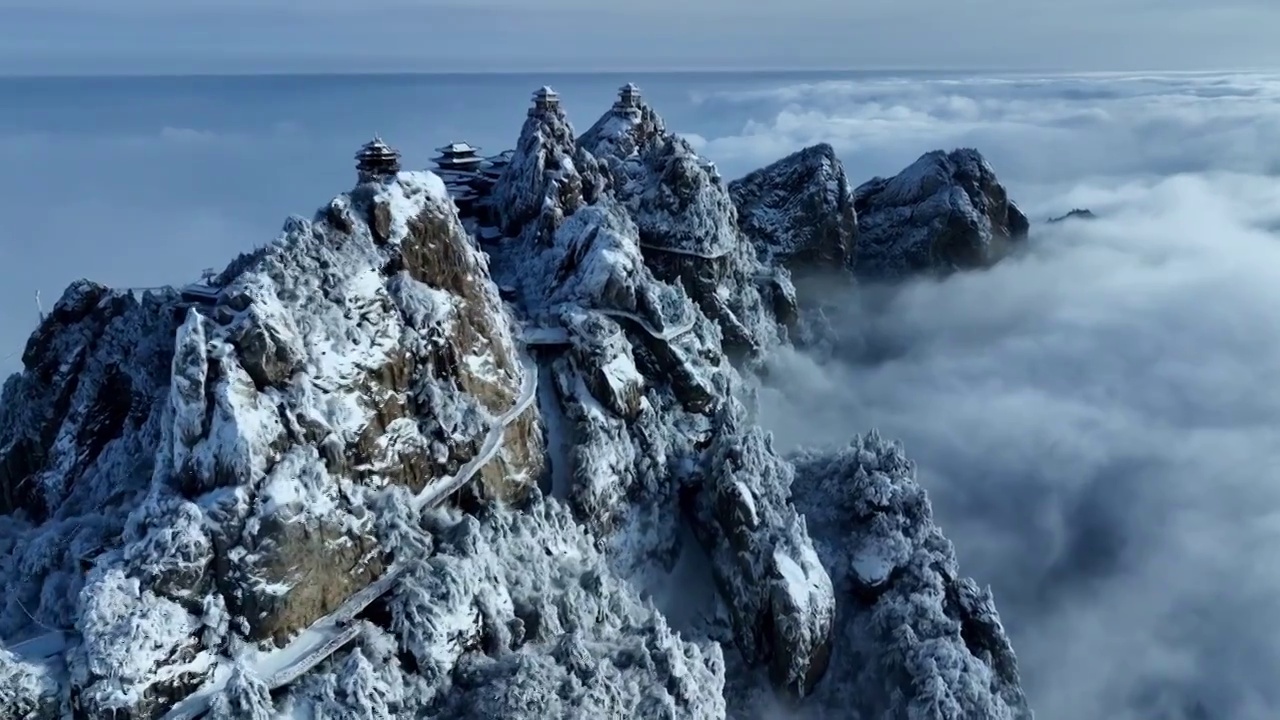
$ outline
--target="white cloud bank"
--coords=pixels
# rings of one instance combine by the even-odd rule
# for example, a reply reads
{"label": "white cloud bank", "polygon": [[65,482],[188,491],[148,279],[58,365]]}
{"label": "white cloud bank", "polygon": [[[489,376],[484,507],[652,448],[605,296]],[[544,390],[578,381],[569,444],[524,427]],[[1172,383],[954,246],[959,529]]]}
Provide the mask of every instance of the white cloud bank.
{"label": "white cloud bank", "polygon": [[798,147],[825,140],[836,147],[855,180],[895,172],[930,147],[976,146],[992,161],[1001,177],[1037,202],[1084,181],[1159,177],[1182,172],[1221,170],[1267,174],[1280,169],[1280,77],[1273,75],[1170,74],[1145,76],[1107,75],[1053,77],[851,80],[696,95],[707,116],[747,116],[739,132],[701,140],[702,149],[732,174],[743,173]]}
{"label": "white cloud bank", "polygon": [[1081,205],[1104,211],[1102,220],[1036,228],[1027,254],[991,269],[884,293],[827,287],[848,346],[835,361],[792,355],[779,359],[774,390],[765,394],[765,418],[782,446],[838,442],[873,427],[904,440],[966,571],[994,588],[1040,720],[1273,720],[1280,715],[1280,420],[1280,182],[1270,174],[1280,156],[1280,81],[1259,76],[835,84],[708,98],[706,103],[751,107],[759,118],[738,135],[705,141],[707,153],[752,164],[801,144],[826,139],[841,149],[856,180],[872,172],[891,172],[931,146],[975,145],[988,154],[1016,198],[1030,196],[1033,218]]}

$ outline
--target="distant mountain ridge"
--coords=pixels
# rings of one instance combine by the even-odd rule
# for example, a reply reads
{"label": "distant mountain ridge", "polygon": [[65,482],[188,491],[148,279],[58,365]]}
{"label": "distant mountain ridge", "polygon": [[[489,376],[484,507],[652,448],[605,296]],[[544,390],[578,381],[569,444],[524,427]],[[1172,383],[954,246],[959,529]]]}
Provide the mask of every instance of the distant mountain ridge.
{"label": "distant mountain ridge", "polygon": [[[839,451],[782,456],[756,424],[746,377],[806,321],[791,273],[887,280],[991,265],[1027,236],[1027,222],[976,150],[928,153],[899,176],[853,187],[830,146],[812,147],[729,184],[632,89],[580,136],[552,91],[539,92],[501,175],[476,198],[479,216],[462,218],[452,190],[433,172],[404,172],[390,147],[366,147],[359,183],[199,286],[132,293],[83,280],[71,285],[34,333],[0,400],[0,569],[7,591],[0,606],[0,715],[17,718],[104,717],[751,718],[755,697],[776,692],[805,707],[872,718],[1031,718],[1010,646],[990,595],[962,576],[901,447],[869,433]],[[655,599],[677,565],[692,563],[714,601],[697,617],[672,620]]]}

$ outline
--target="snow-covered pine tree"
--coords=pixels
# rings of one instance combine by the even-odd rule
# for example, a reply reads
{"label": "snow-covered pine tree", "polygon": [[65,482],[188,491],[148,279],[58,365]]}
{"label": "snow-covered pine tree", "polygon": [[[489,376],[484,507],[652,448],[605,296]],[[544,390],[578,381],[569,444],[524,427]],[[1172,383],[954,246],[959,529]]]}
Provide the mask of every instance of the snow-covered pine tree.
{"label": "snow-covered pine tree", "polygon": [[393,689],[380,675],[361,649],[357,647],[351,650],[337,676],[336,691],[332,700],[316,714],[332,720],[383,720],[396,716],[391,706],[397,702]]}
{"label": "snow-covered pine tree", "polygon": [[12,652],[0,646],[0,717],[9,718],[21,718],[46,716],[57,711],[58,702],[57,693],[57,685],[54,679],[40,672],[40,668],[24,662]]}
{"label": "snow-covered pine tree", "polygon": [[216,697],[211,707],[209,716],[210,720],[271,720],[276,717],[275,708],[267,684],[253,670],[242,663],[237,663],[223,692]]}

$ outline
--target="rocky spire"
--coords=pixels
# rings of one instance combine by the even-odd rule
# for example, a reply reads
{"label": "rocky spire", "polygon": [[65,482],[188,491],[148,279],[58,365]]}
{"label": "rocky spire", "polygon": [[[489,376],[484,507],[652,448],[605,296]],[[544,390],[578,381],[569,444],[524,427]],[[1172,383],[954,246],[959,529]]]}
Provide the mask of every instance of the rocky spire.
{"label": "rocky spire", "polygon": [[845,271],[852,269],[857,239],[858,218],[854,206],[852,188],[841,162],[830,145],[823,143],[796,152],[729,184],[729,191],[738,210],[740,227],[766,264],[782,263],[794,272],[823,269]]}
{"label": "rocky spire", "polygon": [[667,131],[661,117],[640,98],[634,84],[621,88],[618,101],[578,142],[611,166],[614,193],[626,205],[638,228],[646,261],[660,279],[681,284],[704,312],[720,326],[726,346],[735,356],[753,356],[780,340],[778,319],[790,316],[794,293],[784,270],[780,273],[761,268],[751,248],[739,232],[736,210],[713,162],[703,157],[685,140]]}
{"label": "rocky spire", "polygon": [[545,243],[563,220],[583,205],[594,201],[606,187],[606,179],[593,157],[575,145],[574,131],[554,91],[545,85],[535,93],[516,148],[506,169],[493,187],[492,204],[496,208],[501,228],[506,235],[514,237],[530,230]]}
{"label": "rocky spire", "polygon": [[637,153],[643,148],[666,133],[666,128],[661,118],[643,99],[639,88],[631,82],[619,88],[618,98],[609,111],[578,139],[579,145],[602,160],[619,161]]}

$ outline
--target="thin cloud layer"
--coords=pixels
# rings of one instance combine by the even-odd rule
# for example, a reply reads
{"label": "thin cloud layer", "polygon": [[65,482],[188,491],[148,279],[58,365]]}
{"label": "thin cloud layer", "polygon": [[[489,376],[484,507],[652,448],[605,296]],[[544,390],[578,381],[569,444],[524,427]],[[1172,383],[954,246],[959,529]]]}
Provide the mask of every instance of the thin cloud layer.
{"label": "thin cloud layer", "polygon": [[1082,181],[1161,177],[1177,173],[1217,170],[1269,174],[1280,168],[1280,76],[1257,74],[1184,74],[982,78],[862,79],[698,95],[707,115],[738,115],[748,118],[737,131],[694,140],[732,174],[745,172],[794,148],[822,141],[835,145],[854,179],[896,172],[929,147],[975,146],[984,152],[1004,180],[1020,187],[1019,198],[1036,202],[1060,197]]}
{"label": "thin cloud layer", "polygon": [[[993,157],[1016,198],[1029,188],[1044,211],[1085,205],[1105,211],[1101,220],[1036,227],[1028,252],[991,270],[887,291],[828,282],[822,289],[843,342],[833,358],[791,354],[777,359],[762,415],[782,446],[840,442],[873,426],[904,440],[966,572],[993,586],[1041,720],[1271,720],[1280,716],[1280,638],[1273,631],[1280,600],[1280,351],[1280,182],[1269,175],[1280,125],[1269,101],[1278,86],[1259,76],[963,83],[858,89],[788,88],[772,96],[737,96],[713,102],[784,103],[788,108],[737,137],[711,140],[704,147],[744,153],[827,138],[843,148],[850,165],[899,162],[927,147],[974,143]],[[902,116],[909,142],[884,125],[889,116]],[[998,99],[1012,88],[1025,97]]]}
{"label": "thin cloud layer", "polygon": [[643,4],[578,0],[373,0],[345,4],[332,0],[188,0],[179,3],[156,0],[120,0],[110,3],[81,0],[4,0],[5,23],[0,26],[0,72],[266,72],[311,71],[445,71],[552,69],[773,68],[993,68],[1016,69],[1241,68],[1275,62],[1273,37],[1280,9],[1258,0],[1077,0],[1069,4],[1052,0],[967,0],[909,0],[848,3],[835,0],[761,0],[757,2],[654,0]]}

